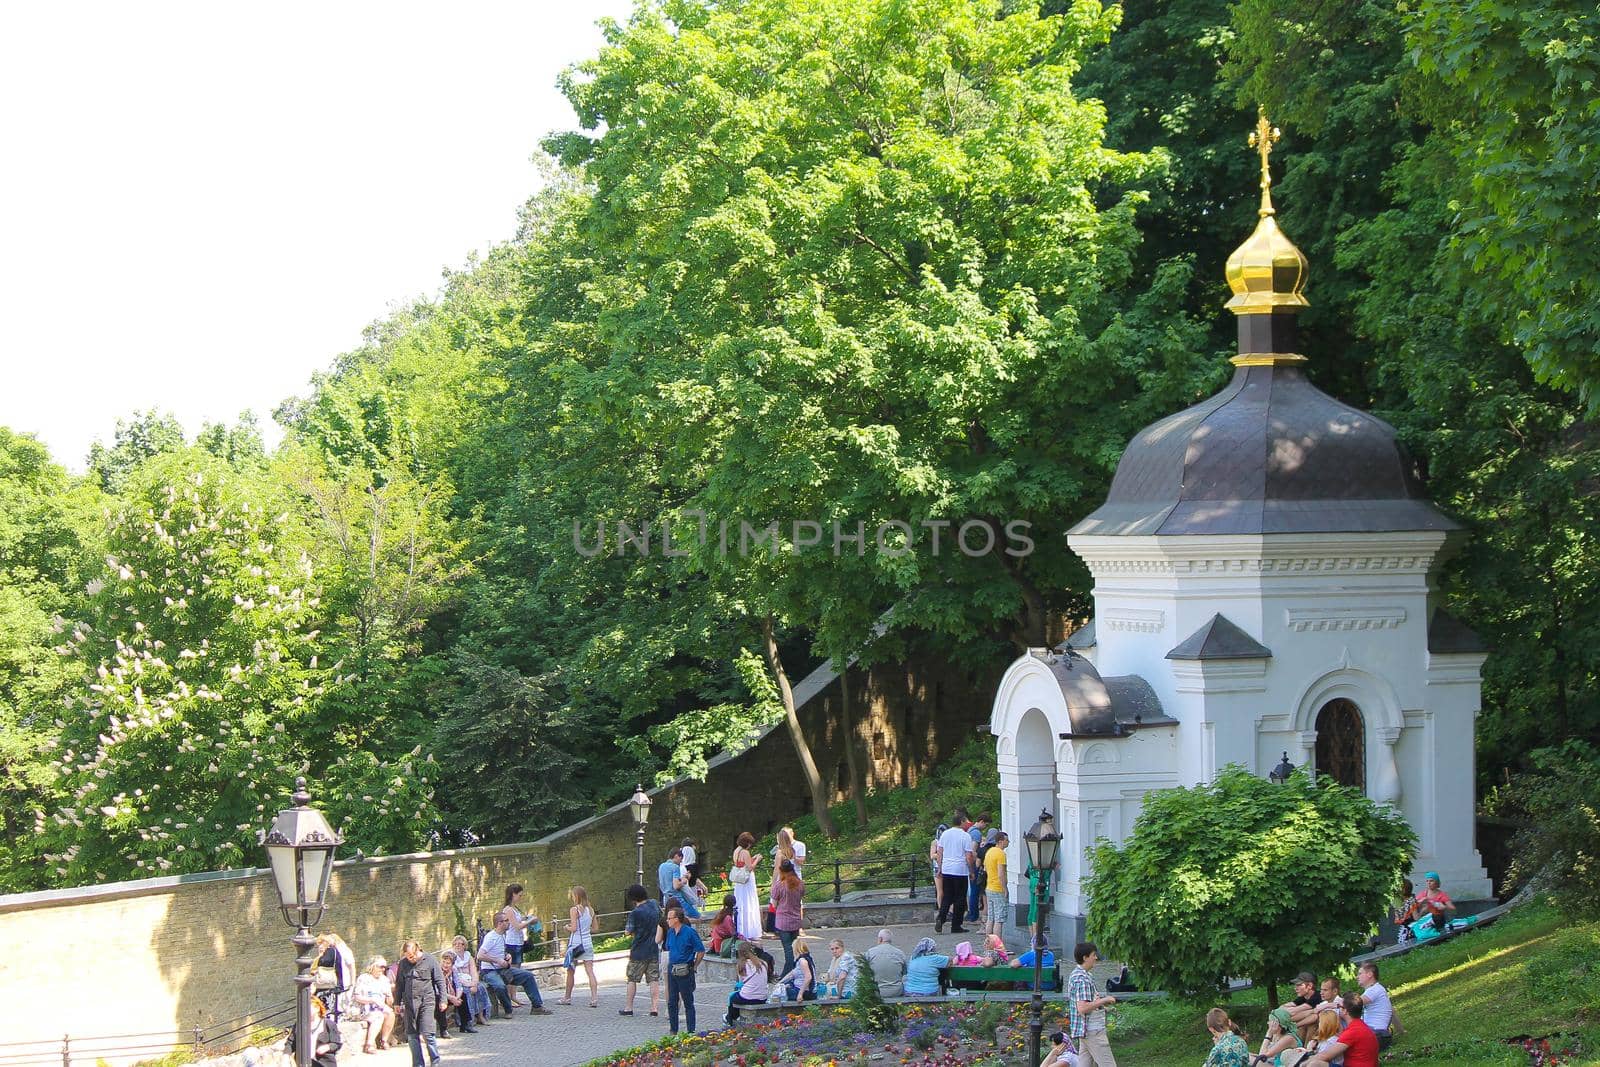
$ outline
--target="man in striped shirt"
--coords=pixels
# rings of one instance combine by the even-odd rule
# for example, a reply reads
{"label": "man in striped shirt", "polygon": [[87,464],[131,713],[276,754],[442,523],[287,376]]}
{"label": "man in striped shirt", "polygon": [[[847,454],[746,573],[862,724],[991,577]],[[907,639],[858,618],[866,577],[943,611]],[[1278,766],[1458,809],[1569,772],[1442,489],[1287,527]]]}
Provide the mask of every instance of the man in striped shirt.
{"label": "man in striped shirt", "polygon": [[1080,942],[1075,946],[1074,957],[1077,965],[1068,980],[1066,990],[1069,1010],[1070,1032],[1079,1049],[1079,1067],[1116,1067],[1107,1036],[1104,1008],[1117,1002],[1115,996],[1098,994],[1091,970],[1099,961],[1097,947],[1091,942]]}

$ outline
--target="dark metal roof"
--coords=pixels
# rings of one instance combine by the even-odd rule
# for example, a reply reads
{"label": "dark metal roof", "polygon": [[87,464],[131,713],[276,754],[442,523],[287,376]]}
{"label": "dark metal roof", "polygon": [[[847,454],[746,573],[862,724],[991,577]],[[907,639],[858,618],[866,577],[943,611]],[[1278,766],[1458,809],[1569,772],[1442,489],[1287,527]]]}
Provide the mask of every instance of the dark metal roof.
{"label": "dark metal roof", "polygon": [[1165,716],[1158,697],[1144,678],[1132,675],[1103,678],[1087,659],[1068,650],[1049,652],[1037,651],[1033,654],[1049,667],[1061,690],[1068,712],[1072,737],[1122,736],[1130,729],[1142,726],[1170,724],[1177,721]]}
{"label": "dark metal roof", "polygon": [[1180,535],[1451,530],[1458,526],[1428,503],[1415,466],[1386,422],[1336,400],[1314,387],[1297,366],[1241,366],[1223,391],[1197,405],[1150,425],[1133,438],[1121,459],[1105,504],[1073,528],[1075,534]]}
{"label": "dark metal roof", "polygon": [[1442,608],[1438,608],[1434,611],[1428,630],[1428,651],[1433,654],[1480,653],[1490,651],[1487,643],[1474,631]]}
{"label": "dark metal roof", "polygon": [[1058,651],[1064,648],[1079,650],[1094,647],[1096,643],[1095,621],[1092,619],[1083,626],[1072,632],[1063,644],[1056,647]]}
{"label": "dark metal roof", "polygon": [[1167,653],[1165,658],[1175,660],[1218,660],[1271,658],[1271,651],[1222,615],[1218,613],[1182,642]]}

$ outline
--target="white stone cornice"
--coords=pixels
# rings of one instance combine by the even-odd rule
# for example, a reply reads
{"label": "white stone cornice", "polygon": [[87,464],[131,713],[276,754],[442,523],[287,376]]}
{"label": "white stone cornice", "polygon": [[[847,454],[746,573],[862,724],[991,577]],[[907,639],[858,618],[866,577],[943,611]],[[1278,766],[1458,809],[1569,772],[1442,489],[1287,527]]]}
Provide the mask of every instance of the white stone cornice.
{"label": "white stone cornice", "polygon": [[1158,609],[1115,607],[1096,614],[1096,624],[1108,630],[1144,633],[1158,633],[1164,628],[1165,611]]}
{"label": "white stone cornice", "polygon": [[1285,622],[1289,629],[1296,632],[1312,631],[1316,632],[1391,629],[1398,628],[1407,618],[1405,609],[1397,605],[1372,608],[1289,609],[1284,612]]}
{"label": "white stone cornice", "polygon": [[1096,577],[1138,576],[1145,577],[1226,575],[1363,574],[1427,574],[1447,536],[1438,530],[1377,534],[1296,534],[1206,537],[1141,537],[1074,535],[1068,542]]}

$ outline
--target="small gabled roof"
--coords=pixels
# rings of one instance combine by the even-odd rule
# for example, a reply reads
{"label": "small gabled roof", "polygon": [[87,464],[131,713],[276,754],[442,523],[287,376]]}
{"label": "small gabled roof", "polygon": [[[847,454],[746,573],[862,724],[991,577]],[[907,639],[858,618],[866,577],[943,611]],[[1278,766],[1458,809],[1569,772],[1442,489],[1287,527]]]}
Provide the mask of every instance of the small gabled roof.
{"label": "small gabled roof", "polygon": [[1095,622],[1092,618],[1085,625],[1072,632],[1060,647],[1076,650],[1080,650],[1095,647],[1096,643]]}
{"label": "small gabled roof", "polygon": [[1197,660],[1262,659],[1272,657],[1271,651],[1251,637],[1236,625],[1218,613],[1182,642],[1167,653],[1165,658],[1173,660]]}
{"label": "small gabled roof", "polygon": [[1441,607],[1434,611],[1427,634],[1428,652],[1435,654],[1482,653],[1489,651],[1487,644],[1477,633]]}

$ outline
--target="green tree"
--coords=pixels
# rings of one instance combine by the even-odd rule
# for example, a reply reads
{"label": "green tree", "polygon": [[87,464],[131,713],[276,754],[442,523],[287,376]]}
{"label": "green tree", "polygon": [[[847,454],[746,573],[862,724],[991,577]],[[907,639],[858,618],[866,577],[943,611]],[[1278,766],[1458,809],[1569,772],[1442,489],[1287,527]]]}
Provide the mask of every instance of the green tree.
{"label": "green tree", "polygon": [[1210,784],[1150,793],[1123,846],[1102,841],[1093,848],[1093,871],[1084,888],[1090,900],[1090,932],[1110,957],[1126,960],[1144,986],[1188,997],[1207,997],[1224,988],[1229,977],[1249,977],[1268,989],[1268,1000],[1276,1004],[1276,980],[1302,968],[1322,973],[1341,965],[1362,946],[1395,895],[1415,851],[1415,835],[1400,815],[1367,799],[1359,791],[1297,773],[1281,786],[1230,764]]}
{"label": "green tree", "polygon": [[152,409],[144,412],[136,412],[130,420],[118,420],[112,446],[107,447],[97,440],[92,444],[87,460],[89,474],[97,479],[102,489],[113,494],[121,492],[130,474],[143,462],[157,455],[182,449],[186,442],[182,425],[175,416]]}
{"label": "green tree", "polygon": [[183,449],[147,461],[130,474],[121,508],[113,517],[106,539],[106,572],[92,584],[84,617],[75,624],[62,651],[82,674],[81,687],[70,693],[52,754],[64,795],[55,810],[38,818],[58,878],[69,885],[142,873],[183,872],[241,865],[257,859],[255,839],[272,801],[287,795],[294,773],[307,770],[327,784],[325,804],[355,845],[372,850],[417,842],[431,818],[427,772],[340,749],[334,728],[317,714],[319,699],[342,665],[321,660],[316,622],[317,592],[309,559],[297,547],[282,489],[232,469],[203,451]]}
{"label": "green tree", "polygon": [[[813,654],[865,647],[876,619],[894,603],[896,625],[936,631],[962,647],[1039,644],[1053,610],[1082,603],[1085,580],[1059,553],[966,555],[954,543],[965,523],[1001,546],[1007,521],[1033,522],[1042,540],[1056,535],[1102,491],[1121,445],[1136,426],[1191,392],[1200,373],[1200,331],[1171,309],[1186,284],[1181,264],[1133,279],[1135,192],[1115,193],[1148,173],[1153,161],[1103,147],[1104,112],[1074,95],[1071,81],[1086,47],[1110,33],[1115,15],[1090,2],[1057,17],[969,1],[677,4],[640,8],[627,26],[607,26],[608,47],[563,83],[586,129],[547,143],[593,185],[574,230],[587,255],[575,312],[584,359],[611,389],[605,405],[624,445],[644,446],[662,506],[651,518],[691,541],[685,569],[704,576],[765,660],[807,767],[785,686],[794,669],[778,654],[792,634],[813,637]],[[814,524],[873,534],[888,519],[908,526],[868,553],[801,552]],[[779,522],[778,551],[724,551],[721,537],[686,537],[702,518],[714,530]],[[814,809],[826,817],[822,781],[807,769]],[[820,637],[841,619],[857,627],[850,637]]]}
{"label": "green tree", "polygon": [[1600,12],[1585,0],[1530,0],[1508,5],[1485,0],[1424,0],[1404,10],[1405,46],[1421,74],[1413,99],[1416,112],[1427,121],[1456,166],[1448,188],[1455,211],[1450,223],[1444,264],[1478,305],[1482,320],[1497,325],[1499,338],[1522,349],[1540,380],[1581,394],[1591,414],[1600,409],[1600,146]]}
{"label": "green tree", "polygon": [[46,882],[35,859],[34,814],[48,803],[55,777],[45,755],[68,674],[53,648],[59,641],[56,618],[69,611],[92,561],[98,497],[92,485],[74,478],[51,460],[46,447],[34,439],[0,427],[0,892],[41,888]]}
{"label": "green tree", "polygon": [[1517,777],[1491,795],[1486,806],[1495,814],[1515,817],[1523,826],[1512,841],[1514,856],[1510,874],[1513,884],[1550,890],[1575,915],[1600,916],[1600,750],[1585,742],[1571,741],[1562,746],[1540,749],[1532,755],[1533,770]]}

